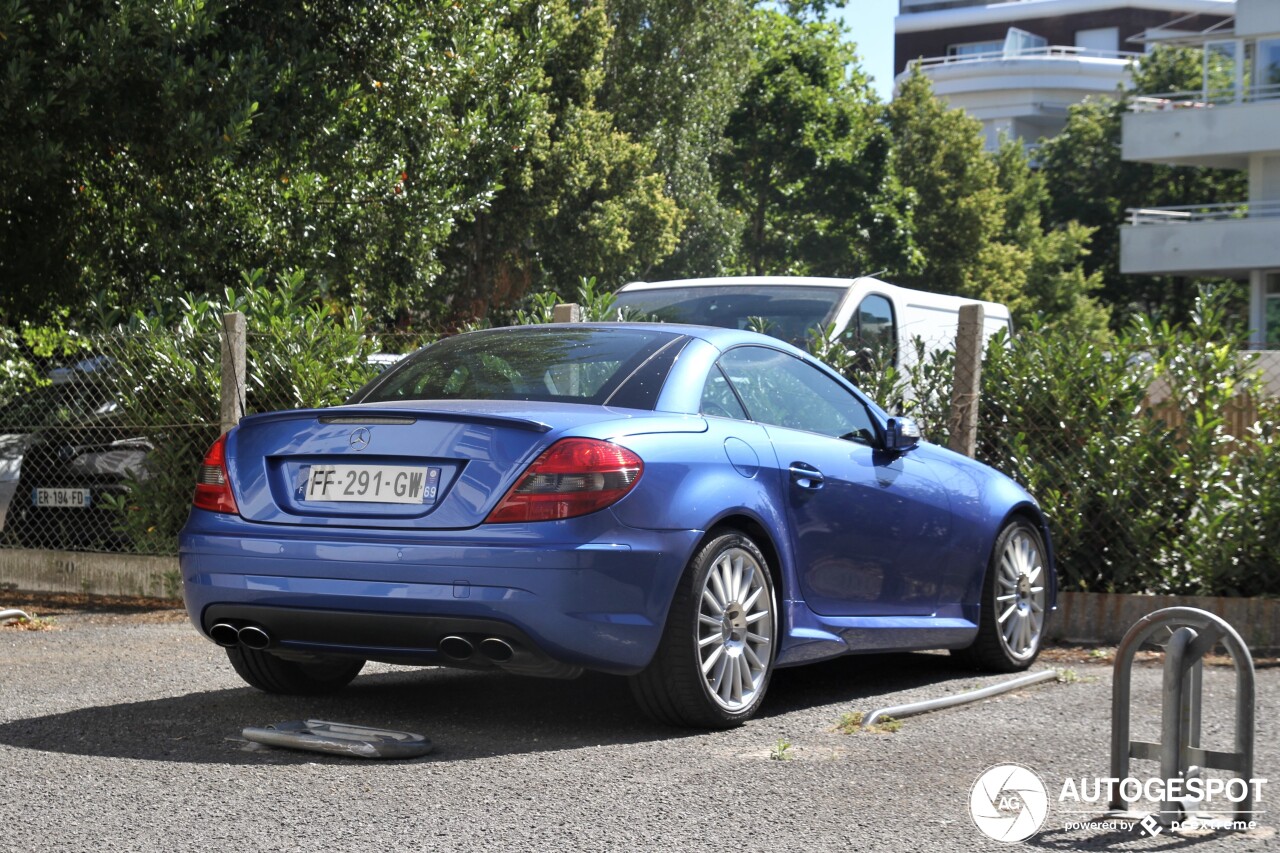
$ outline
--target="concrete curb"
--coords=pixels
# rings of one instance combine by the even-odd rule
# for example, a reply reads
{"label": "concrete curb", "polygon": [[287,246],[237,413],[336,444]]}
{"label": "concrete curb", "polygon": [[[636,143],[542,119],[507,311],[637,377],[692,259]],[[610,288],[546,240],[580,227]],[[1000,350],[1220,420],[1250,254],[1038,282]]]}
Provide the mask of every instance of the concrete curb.
{"label": "concrete curb", "polygon": [[181,601],[180,572],[177,557],[22,549],[0,549],[0,597],[4,589],[38,592],[82,593],[111,596],[144,596]]}
{"label": "concrete curb", "polygon": [[1131,626],[1145,615],[1167,607],[1179,606],[1198,608],[1218,615],[1234,627],[1254,654],[1271,654],[1280,650],[1280,600],[1260,598],[1236,598],[1065,592],[1058,595],[1058,612],[1051,617],[1048,629],[1049,639],[1063,642],[1104,645],[1117,645]]}

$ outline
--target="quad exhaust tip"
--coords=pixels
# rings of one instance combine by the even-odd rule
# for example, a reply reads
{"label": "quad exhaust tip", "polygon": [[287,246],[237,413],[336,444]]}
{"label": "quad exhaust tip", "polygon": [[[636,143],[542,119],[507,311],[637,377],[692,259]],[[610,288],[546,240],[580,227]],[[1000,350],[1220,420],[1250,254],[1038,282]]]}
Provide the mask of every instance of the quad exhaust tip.
{"label": "quad exhaust tip", "polygon": [[472,642],[464,637],[451,635],[441,639],[438,646],[440,653],[454,660],[462,661],[470,659],[473,655],[475,650]]}
{"label": "quad exhaust tip", "polygon": [[439,652],[446,657],[456,661],[464,661],[472,659],[478,652],[484,658],[493,663],[506,663],[514,657],[515,651],[511,643],[501,637],[489,637],[481,640],[477,643],[467,637],[456,635],[450,635],[441,639],[438,646]]}
{"label": "quad exhaust tip", "polygon": [[209,631],[209,636],[220,646],[229,648],[239,645],[239,630],[236,626],[223,622],[212,626]]}
{"label": "quad exhaust tip", "polygon": [[249,625],[240,629],[238,633],[239,642],[246,647],[252,649],[259,650],[267,648],[271,643],[271,638],[265,630],[257,626]]}
{"label": "quad exhaust tip", "polygon": [[260,650],[268,648],[272,642],[271,638],[265,629],[252,625],[239,627],[233,624],[225,622],[220,622],[212,626],[209,630],[209,635],[220,647],[231,648],[241,645],[251,649]]}
{"label": "quad exhaust tip", "polygon": [[489,660],[499,663],[510,661],[514,654],[514,650],[511,644],[502,638],[492,637],[482,640],[479,646],[480,652]]}
{"label": "quad exhaust tip", "polygon": [[[272,638],[264,628],[253,624],[240,626],[227,622],[219,622],[210,627],[208,634],[220,647],[233,648],[241,645],[249,649],[262,650],[272,645]],[[471,659],[477,651],[477,645],[464,636],[449,635],[440,640],[438,649],[441,654],[456,661],[465,661]],[[512,661],[516,650],[508,640],[498,637],[489,637],[479,641],[478,650],[483,657],[492,662],[501,664]]]}

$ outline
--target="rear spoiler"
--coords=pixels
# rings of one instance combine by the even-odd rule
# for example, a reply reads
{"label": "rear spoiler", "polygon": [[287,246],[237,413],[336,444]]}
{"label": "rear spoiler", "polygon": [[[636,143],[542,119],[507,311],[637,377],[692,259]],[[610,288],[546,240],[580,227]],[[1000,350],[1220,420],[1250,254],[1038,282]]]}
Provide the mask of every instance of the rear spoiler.
{"label": "rear spoiler", "polygon": [[246,416],[241,422],[268,423],[298,419],[315,419],[326,424],[372,425],[387,424],[411,424],[421,420],[462,422],[490,426],[514,428],[539,433],[549,432],[552,427],[546,423],[521,417],[491,414],[466,413],[453,410],[441,412],[423,408],[398,408],[390,410],[384,406],[364,409],[358,406],[336,408],[287,410]]}

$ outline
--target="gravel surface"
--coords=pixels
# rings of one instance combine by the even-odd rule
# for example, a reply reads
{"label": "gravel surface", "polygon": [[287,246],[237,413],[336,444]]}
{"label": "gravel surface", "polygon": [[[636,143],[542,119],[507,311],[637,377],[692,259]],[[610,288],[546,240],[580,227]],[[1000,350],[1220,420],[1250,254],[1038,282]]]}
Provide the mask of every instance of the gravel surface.
{"label": "gravel surface", "polygon": [[[1018,762],[1038,772],[1050,792],[1050,815],[1028,846],[1055,849],[1280,851],[1279,818],[1264,813],[1249,832],[1140,836],[1134,833],[1065,829],[1081,806],[1057,801],[1065,780],[1108,775],[1111,669],[1088,654],[1056,652],[1035,668],[1069,668],[1065,679],[978,703],[903,720],[898,733],[837,732],[841,715],[985,686],[1004,679],[962,671],[940,654],[852,657],[777,674],[762,716],[734,732],[702,733],[656,727],[638,714],[623,680],[591,675],[567,683],[469,671],[371,666],[343,694],[319,699],[269,696],[243,686],[220,651],[186,624],[152,616],[64,610],[49,631],[0,630],[0,850],[550,850],[953,851],[1011,849],[980,834],[968,814],[969,792],[979,774],[993,764]],[[420,732],[437,745],[432,755],[412,761],[377,762],[261,747],[240,737],[242,728],[298,719],[320,719]],[[1256,777],[1280,779],[1276,710],[1280,705],[1280,667],[1259,669]],[[1232,671],[1213,667],[1206,672],[1206,746],[1230,748]],[[1159,667],[1135,669],[1135,735],[1154,739],[1158,729]],[[1145,778],[1155,767],[1139,761],[1133,775]],[[1264,786],[1261,810],[1280,794]]]}

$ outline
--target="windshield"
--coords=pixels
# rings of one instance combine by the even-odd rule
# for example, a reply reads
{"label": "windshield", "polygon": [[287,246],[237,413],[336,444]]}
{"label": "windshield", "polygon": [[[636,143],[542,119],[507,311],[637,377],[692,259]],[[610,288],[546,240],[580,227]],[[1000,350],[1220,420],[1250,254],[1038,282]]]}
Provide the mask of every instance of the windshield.
{"label": "windshield", "polygon": [[119,408],[104,386],[96,382],[68,382],[42,387],[21,396],[0,407],[0,433],[24,433],[56,425],[80,425],[97,417],[111,414]]}
{"label": "windshield", "polygon": [[724,285],[645,289],[618,293],[616,305],[628,319],[654,319],[665,322],[705,325],[759,331],[802,347],[807,344],[811,331],[820,330],[833,320],[835,311],[848,289],[842,286],[755,284]]}
{"label": "windshield", "polygon": [[349,403],[372,403],[411,400],[516,400],[605,404],[633,408],[653,408],[667,372],[685,337],[673,331],[585,327],[581,328],[527,328],[490,330],[456,336],[439,342],[405,359],[351,398]]}

